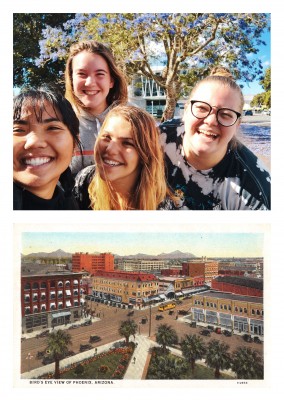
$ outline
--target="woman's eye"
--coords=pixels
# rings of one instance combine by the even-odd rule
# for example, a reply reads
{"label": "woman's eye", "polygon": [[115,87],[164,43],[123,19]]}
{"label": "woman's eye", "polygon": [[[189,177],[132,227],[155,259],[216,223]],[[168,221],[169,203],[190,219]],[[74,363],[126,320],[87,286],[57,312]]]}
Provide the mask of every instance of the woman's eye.
{"label": "woman's eye", "polygon": [[20,127],[16,127],[18,126],[14,127],[13,128],[13,134],[20,134],[25,133],[25,129]]}
{"label": "woman's eye", "polygon": [[134,143],[129,141],[125,141],[122,143],[126,146],[129,146],[134,147]]}

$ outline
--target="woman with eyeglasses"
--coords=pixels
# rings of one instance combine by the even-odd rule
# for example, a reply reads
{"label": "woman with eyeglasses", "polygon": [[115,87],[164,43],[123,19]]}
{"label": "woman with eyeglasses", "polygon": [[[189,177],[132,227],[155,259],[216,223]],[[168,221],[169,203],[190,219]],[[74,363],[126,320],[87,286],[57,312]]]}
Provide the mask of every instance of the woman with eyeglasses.
{"label": "woman with eyeglasses", "polygon": [[189,209],[204,210],[270,210],[270,175],[261,162],[250,150],[238,141],[236,137],[241,121],[241,115],[244,103],[244,98],[240,88],[234,80],[228,69],[221,67],[215,67],[209,76],[198,82],[191,92],[190,97],[186,105],[183,120],[179,126],[172,126],[167,122],[160,125],[162,143],[166,157],[166,167],[168,182],[176,194],[185,199],[185,204]]}

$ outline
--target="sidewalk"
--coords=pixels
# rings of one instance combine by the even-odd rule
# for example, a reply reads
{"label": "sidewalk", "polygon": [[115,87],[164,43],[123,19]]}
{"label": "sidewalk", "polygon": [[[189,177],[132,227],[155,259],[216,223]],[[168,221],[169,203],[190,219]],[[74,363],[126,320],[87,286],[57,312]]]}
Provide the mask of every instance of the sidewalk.
{"label": "sidewalk", "polygon": [[127,370],[124,376],[124,379],[142,379],[144,369],[149,353],[150,348],[155,346],[157,344],[146,337],[141,335],[135,335],[135,341],[138,345],[135,349],[130,362]]}

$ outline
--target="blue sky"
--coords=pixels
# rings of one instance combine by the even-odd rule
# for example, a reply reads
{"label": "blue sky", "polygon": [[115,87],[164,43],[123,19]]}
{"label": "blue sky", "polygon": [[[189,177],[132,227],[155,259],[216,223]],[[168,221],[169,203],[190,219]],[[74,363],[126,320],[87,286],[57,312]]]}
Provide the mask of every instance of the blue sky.
{"label": "blue sky", "polygon": [[144,253],[152,255],[157,255],[163,252],[169,253],[176,250],[193,253],[196,256],[219,257],[259,257],[263,256],[263,245],[264,237],[262,233],[213,233],[171,232],[133,232],[129,233],[125,232],[22,232],[22,254],[28,254],[34,252],[50,252],[59,249],[69,252],[81,251],[82,252],[110,252],[121,255],[127,255],[140,253]]}
{"label": "blue sky", "polygon": [[[259,47],[259,51],[256,55],[252,55],[253,58],[260,59],[262,62],[262,66],[263,64],[264,71],[270,66],[271,62],[271,33],[269,32],[265,32],[262,36],[262,41],[263,39],[266,44],[266,46],[263,45]],[[260,86],[258,81],[256,81],[251,83],[247,83],[239,81],[238,80],[238,84],[243,84],[244,86],[242,90],[244,95],[252,94],[256,94],[260,93],[264,91],[262,87]]]}

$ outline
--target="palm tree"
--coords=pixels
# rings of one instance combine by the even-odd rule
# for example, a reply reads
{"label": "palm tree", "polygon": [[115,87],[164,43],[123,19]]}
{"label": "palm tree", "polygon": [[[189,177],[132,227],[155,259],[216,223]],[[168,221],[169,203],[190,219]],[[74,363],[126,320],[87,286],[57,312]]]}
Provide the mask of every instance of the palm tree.
{"label": "palm tree", "polygon": [[218,379],[220,378],[220,370],[228,369],[231,365],[231,358],[229,353],[228,352],[229,346],[217,340],[213,340],[209,342],[207,351],[206,360],[207,365],[212,368],[215,368],[215,378]]}
{"label": "palm tree", "polygon": [[186,366],[185,361],[181,359],[176,357],[166,356],[155,356],[152,360],[151,365],[148,371],[147,379],[182,379],[183,375],[186,371]]}
{"label": "palm tree", "polygon": [[166,353],[166,346],[170,346],[174,344],[178,343],[178,337],[176,331],[169,325],[165,324],[161,324],[158,328],[156,335],[156,339],[157,343],[161,345],[163,349],[163,352]]}
{"label": "palm tree", "polygon": [[137,332],[138,327],[134,320],[124,320],[126,321],[122,321],[119,328],[119,334],[125,337],[127,346],[129,343],[129,338],[131,335],[135,335]]}
{"label": "palm tree", "polygon": [[59,363],[60,361],[68,351],[68,346],[72,344],[70,334],[62,330],[58,330],[48,334],[47,341],[47,350],[49,351],[55,362],[55,368],[54,379],[58,379],[60,378],[60,374]]}
{"label": "palm tree", "polygon": [[263,360],[260,355],[259,352],[248,347],[239,347],[233,354],[232,365],[232,369],[236,374],[238,379],[263,379],[264,375],[263,364]]}
{"label": "palm tree", "polygon": [[185,359],[190,363],[191,367],[192,375],[194,372],[196,359],[197,360],[204,358],[206,354],[206,347],[204,342],[202,338],[194,334],[192,335],[186,335],[184,339],[181,343],[181,345],[182,353]]}

